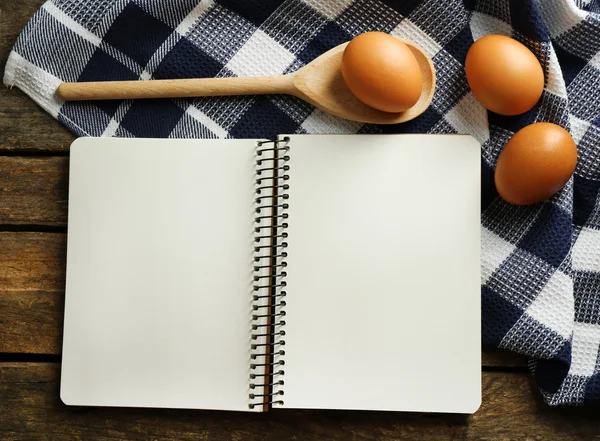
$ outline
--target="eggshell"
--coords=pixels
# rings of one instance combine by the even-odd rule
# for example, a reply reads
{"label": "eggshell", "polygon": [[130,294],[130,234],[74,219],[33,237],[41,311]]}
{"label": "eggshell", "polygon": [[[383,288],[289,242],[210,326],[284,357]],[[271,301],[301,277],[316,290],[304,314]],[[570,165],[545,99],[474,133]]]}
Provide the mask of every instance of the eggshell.
{"label": "eggshell", "polygon": [[406,111],[417,103],[422,91],[422,78],[419,64],[409,47],[396,38],[388,34],[380,32],[367,32],[356,37],[346,46],[342,58],[342,75],[349,89],[359,100],[372,107],[386,112],[395,113]]}
{"label": "eggshell", "polygon": [[574,172],[577,161],[577,151],[575,142],[568,132],[560,126],[550,123],[536,123],[525,127],[517,132],[508,142],[500,154],[495,171],[495,181],[496,187],[501,197],[511,204],[525,205],[544,201],[562,188]]}
{"label": "eggshell", "polygon": [[544,86],[544,75],[541,65],[535,56],[526,46],[511,38],[500,35],[488,35],[477,40],[468,51],[465,63],[465,70],[468,83],[475,96],[485,108],[502,115],[515,115],[523,113],[531,109],[538,101],[542,94]]}

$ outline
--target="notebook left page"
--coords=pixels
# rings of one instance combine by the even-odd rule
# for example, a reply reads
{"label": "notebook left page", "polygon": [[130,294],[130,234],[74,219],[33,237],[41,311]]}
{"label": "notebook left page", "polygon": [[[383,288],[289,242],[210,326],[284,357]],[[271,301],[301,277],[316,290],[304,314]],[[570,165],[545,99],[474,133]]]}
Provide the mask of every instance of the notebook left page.
{"label": "notebook left page", "polygon": [[82,405],[218,409],[248,411],[251,314],[255,140],[165,140],[81,138],[71,147],[67,274],[61,397],[66,404]]}

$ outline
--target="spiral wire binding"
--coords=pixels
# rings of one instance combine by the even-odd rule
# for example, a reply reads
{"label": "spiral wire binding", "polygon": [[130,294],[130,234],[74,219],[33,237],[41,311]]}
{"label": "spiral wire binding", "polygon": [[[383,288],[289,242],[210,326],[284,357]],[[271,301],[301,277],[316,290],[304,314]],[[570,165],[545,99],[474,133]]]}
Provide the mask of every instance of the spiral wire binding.
{"label": "spiral wire binding", "polygon": [[250,380],[250,410],[260,405],[267,409],[275,404],[283,406],[284,364],[285,328],[286,266],[287,230],[289,187],[289,137],[282,140],[259,142],[257,148],[255,201],[254,272],[254,283],[253,287]]}

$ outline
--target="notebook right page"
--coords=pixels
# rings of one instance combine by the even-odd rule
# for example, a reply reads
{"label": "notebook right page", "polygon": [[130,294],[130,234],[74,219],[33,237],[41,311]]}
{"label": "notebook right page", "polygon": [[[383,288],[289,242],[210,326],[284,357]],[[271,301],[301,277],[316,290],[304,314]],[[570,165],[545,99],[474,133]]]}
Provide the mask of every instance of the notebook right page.
{"label": "notebook right page", "polygon": [[480,146],[473,137],[457,135],[291,135],[289,145],[289,210],[286,313],[284,404],[275,407],[385,410],[471,413],[479,407],[481,399],[480,308]]}

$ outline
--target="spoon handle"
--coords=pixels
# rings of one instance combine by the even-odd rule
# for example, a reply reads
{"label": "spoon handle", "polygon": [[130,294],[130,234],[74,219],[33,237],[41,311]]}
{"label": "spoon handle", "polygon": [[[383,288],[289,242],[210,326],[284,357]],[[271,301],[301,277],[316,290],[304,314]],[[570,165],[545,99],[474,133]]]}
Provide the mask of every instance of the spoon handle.
{"label": "spoon handle", "polygon": [[217,78],[162,80],[120,81],[96,82],[62,83],[57,90],[57,95],[65,101],[86,100],[139,99],[152,98],[170,98],[242,95],[269,94],[290,94],[294,92],[293,75],[276,76]]}

